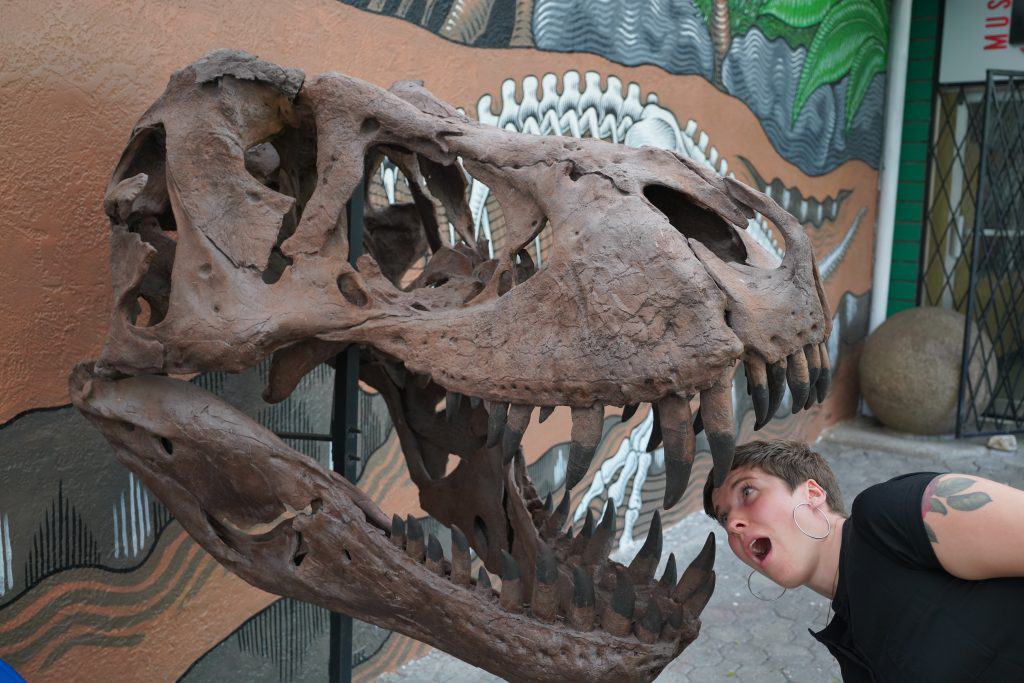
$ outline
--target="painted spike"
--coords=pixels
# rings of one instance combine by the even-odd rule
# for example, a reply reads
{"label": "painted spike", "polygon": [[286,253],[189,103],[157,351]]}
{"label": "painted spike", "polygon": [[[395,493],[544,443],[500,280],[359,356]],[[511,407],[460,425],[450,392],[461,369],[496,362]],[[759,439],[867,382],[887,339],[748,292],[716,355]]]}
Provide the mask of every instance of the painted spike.
{"label": "painted spike", "polygon": [[687,486],[696,450],[695,436],[692,427],[692,415],[688,399],[673,395],[668,395],[659,402],[659,412],[662,420],[665,449],[666,487],[663,504],[665,509],[670,509],[680,500]]}
{"label": "painted spike", "polygon": [[572,421],[570,453],[566,476],[566,489],[572,489],[587,473],[601,437],[604,410],[602,405],[595,404],[585,408],[572,407]]}
{"label": "painted spike", "polygon": [[769,418],[768,414],[769,400],[767,369],[764,361],[755,357],[745,361],[745,368],[748,391],[750,393],[755,413],[755,420],[754,429],[758,430],[768,422]]}
{"label": "painted spike", "polygon": [[533,407],[525,405],[513,405],[508,408],[507,419],[501,439],[503,459],[504,464],[509,463],[518,451],[524,434],[529,424]]}
{"label": "painted spike", "polygon": [[712,456],[714,486],[721,486],[731,468],[735,452],[735,427],[732,398],[731,383],[721,382],[701,392],[700,398],[702,415]]}
{"label": "painted spike", "polygon": [[653,577],[662,554],[663,538],[660,511],[655,509],[646,540],[629,566],[630,574],[637,583],[648,583]]}
{"label": "painted spike", "polygon": [[804,407],[810,387],[809,380],[809,372],[806,357],[802,351],[798,351],[787,357],[787,364],[786,377],[792,397],[792,414],[798,413]]}

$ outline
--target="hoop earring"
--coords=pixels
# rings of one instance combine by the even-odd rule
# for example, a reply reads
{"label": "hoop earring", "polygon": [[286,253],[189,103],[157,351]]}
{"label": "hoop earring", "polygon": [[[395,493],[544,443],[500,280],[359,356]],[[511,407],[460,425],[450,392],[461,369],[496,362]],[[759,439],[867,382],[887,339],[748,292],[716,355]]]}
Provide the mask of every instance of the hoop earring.
{"label": "hoop earring", "polygon": [[[817,540],[821,540],[829,536],[832,530],[832,526],[830,521],[826,515],[818,508],[811,507],[809,503],[804,502],[797,505],[793,508],[793,521],[800,531],[806,536]],[[816,536],[805,531],[800,525],[796,517],[796,510],[803,506],[807,506],[811,509],[819,514],[825,520],[827,527],[826,535],[821,536]]]}
{"label": "hoop earring", "polygon": [[755,570],[752,569],[747,579],[747,584],[748,590],[753,596],[759,600],[768,602],[775,601],[781,598],[785,593],[787,589],[783,588],[782,592],[777,596],[773,598],[766,598],[762,597],[754,592],[751,587],[751,579],[753,574]]}

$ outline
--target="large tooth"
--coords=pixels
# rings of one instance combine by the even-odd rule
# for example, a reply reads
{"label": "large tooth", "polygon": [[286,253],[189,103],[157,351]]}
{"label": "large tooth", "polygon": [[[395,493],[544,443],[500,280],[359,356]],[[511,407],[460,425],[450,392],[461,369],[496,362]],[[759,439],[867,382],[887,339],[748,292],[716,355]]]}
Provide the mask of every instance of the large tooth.
{"label": "large tooth", "polygon": [[406,532],[405,529],[405,524],[401,517],[394,513],[392,520],[391,527],[391,541],[399,548],[404,548]]}
{"label": "large tooth", "polygon": [[546,497],[544,503],[544,510],[546,514],[546,518],[550,516],[553,510],[553,496],[551,492],[549,492]]}
{"label": "large tooth", "polygon": [[458,412],[462,400],[462,396],[459,392],[449,391],[446,393],[445,414],[448,422],[453,422]]}
{"label": "large tooth", "polygon": [[769,401],[767,372],[765,364],[761,359],[755,357],[745,361],[745,370],[748,389],[751,397],[755,413],[755,420],[754,429],[759,430],[768,420],[768,413]]}
{"label": "large tooth", "polygon": [[680,500],[687,486],[696,450],[695,437],[692,426],[692,415],[688,399],[670,394],[659,401],[659,415],[663,424],[666,483],[664,498],[664,509],[670,509]]}
{"label": "large tooth", "polygon": [[534,616],[545,621],[554,621],[557,617],[558,600],[557,595],[558,569],[557,561],[554,554],[548,545],[539,541],[537,552],[535,578],[531,603]]}
{"label": "large tooth", "polygon": [[646,611],[634,628],[635,634],[640,641],[648,644],[652,644],[657,641],[661,631],[663,619],[661,610],[656,599],[649,599]]}
{"label": "large tooth", "polygon": [[703,391],[700,396],[701,411],[713,462],[713,478],[715,487],[721,486],[731,468],[735,450],[735,432],[731,386],[723,381]]}
{"label": "large tooth", "polygon": [[587,565],[595,565],[608,557],[614,542],[616,529],[616,508],[613,500],[609,498],[606,503],[604,514],[599,524],[590,538],[583,553],[582,562]]}
{"label": "large tooth", "polygon": [[636,582],[646,584],[652,580],[662,553],[663,539],[660,511],[655,509],[646,540],[629,566],[630,573]]}
{"label": "large tooth", "polygon": [[621,416],[621,421],[624,422],[628,421],[636,412],[640,404],[628,404],[623,406],[623,410]]}
{"label": "large tooth", "polygon": [[500,604],[507,612],[522,612],[522,586],[520,569],[517,562],[509,553],[502,549],[500,553],[501,559],[501,576],[502,582],[500,598]]}
{"label": "large tooth", "polygon": [[529,424],[533,407],[525,405],[511,405],[508,411],[506,424],[501,438],[503,458],[505,464],[509,463],[518,451],[524,434]]}
{"label": "large tooth", "polygon": [[480,592],[488,596],[493,595],[492,584],[489,575],[485,568],[482,565],[479,569],[476,584],[476,589]]}
{"label": "large tooth", "polygon": [[595,611],[595,593],[593,580],[589,572],[583,567],[576,565],[573,569],[573,592],[569,612],[569,622],[576,630],[587,631],[592,631]]}
{"label": "large tooth", "polygon": [[602,404],[595,404],[585,408],[572,407],[572,423],[570,453],[566,476],[566,488],[571,489],[584,477],[589,468],[602,434],[602,427],[604,410]]}
{"label": "large tooth", "polygon": [[452,525],[451,529],[452,543],[452,572],[451,577],[452,581],[458,585],[466,586],[471,583],[471,563],[468,540],[459,527]]}
{"label": "large tooth", "polygon": [[652,411],[653,415],[652,428],[647,444],[644,452],[651,453],[661,445],[663,438],[661,423],[657,405],[652,405]]}
{"label": "large tooth", "polygon": [[568,518],[570,507],[570,498],[569,491],[566,490],[559,504],[545,522],[542,535],[547,538],[552,538],[558,535]]}
{"label": "large tooth", "polygon": [[400,388],[405,388],[407,373],[403,364],[394,364],[386,362],[383,365],[385,371],[396,386]]}
{"label": "large tooth", "polygon": [[482,401],[480,397],[474,396],[469,396],[469,400],[471,408],[475,409],[479,407]]}
{"label": "large tooth", "polygon": [[505,426],[508,414],[509,404],[501,402],[491,402],[489,401],[485,403],[488,413],[488,429],[486,445],[489,449],[495,446],[500,442]]}
{"label": "large tooth", "polygon": [[409,514],[406,520],[406,552],[409,557],[418,562],[423,562],[425,555],[424,531],[421,522]]}
{"label": "large tooth", "polygon": [[704,429],[703,419],[700,410],[699,405],[697,410],[694,414],[693,423],[693,432],[695,436],[700,434]]}
{"label": "large tooth", "polygon": [[806,344],[803,348],[804,354],[807,360],[809,376],[809,386],[813,388],[816,384],[818,376],[820,372],[820,361],[818,353],[818,344]]}
{"label": "large tooth", "polygon": [[767,366],[769,398],[769,404],[765,424],[773,418],[782,402],[785,392],[786,370],[786,365],[785,358],[776,363],[772,363]]}
{"label": "large tooth", "polygon": [[635,590],[629,577],[625,572],[618,574],[617,583],[608,607],[602,615],[602,626],[608,633],[622,638],[630,633],[636,598]]}
{"label": "large tooth", "polygon": [[578,535],[573,540],[570,549],[570,555],[581,555],[587,547],[589,540],[593,535],[594,531],[595,523],[593,512],[588,507],[582,527]]}
{"label": "large tooth", "polygon": [[798,413],[803,407],[806,401],[810,386],[809,381],[809,371],[806,357],[801,349],[787,357],[787,368],[786,373],[787,381],[792,397],[792,413]]}
{"label": "large tooth", "polygon": [[662,576],[659,582],[659,588],[667,595],[671,594],[676,585],[677,577],[677,571],[674,553],[670,553]]}
{"label": "large tooth", "polygon": [[444,572],[442,547],[439,541],[435,535],[431,533],[428,540],[426,552],[426,568],[433,573],[438,575],[443,576]]}
{"label": "large tooth", "polygon": [[538,422],[541,423],[545,422],[551,415],[555,411],[555,406],[542,406],[539,412]]}
{"label": "large tooth", "polygon": [[819,403],[824,401],[828,393],[831,379],[831,368],[829,352],[826,343],[822,342],[819,346],[819,357],[821,366],[816,385],[816,391],[817,399]]}
{"label": "large tooth", "polygon": [[684,572],[673,592],[672,597],[675,601],[684,604],[691,600],[706,583],[709,575],[713,574],[716,546],[714,533],[710,532],[701,551],[694,559]]}

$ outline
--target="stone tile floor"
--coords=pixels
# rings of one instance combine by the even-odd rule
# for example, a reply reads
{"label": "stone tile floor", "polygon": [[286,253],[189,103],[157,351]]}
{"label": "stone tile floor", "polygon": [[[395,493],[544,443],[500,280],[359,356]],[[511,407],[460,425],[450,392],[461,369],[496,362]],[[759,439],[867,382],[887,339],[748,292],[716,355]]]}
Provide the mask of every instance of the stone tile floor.
{"label": "stone tile floor", "polygon": [[[776,602],[761,602],[746,589],[749,570],[730,552],[721,529],[701,512],[688,516],[665,532],[664,556],[673,551],[683,565],[696,555],[709,531],[717,531],[717,588],[702,617],[703,626],[699,638],[662,672],[657,682],[686,682],[737,681],[765,683],[841,681],[838,666],[827,650],[812,638],[806,629],[821,629],[828,618],[828,601],[806,588],[789,591]],[[1024,489],[1024,450],[1009,453],[987,449],[983,440],[914,437],[884,429],[868,419],[858,419],[835,426],[823,435],[815,447],[827,459],[837,475],[847,507],[862,489],[897,475],[917,471],[959,472],[976,474]],[[436,650],[378,680],[385,681],[435,681],[439,683],[464,683],[503,680]],[[774,596],[773,585],[754,579],[754,587]]]}

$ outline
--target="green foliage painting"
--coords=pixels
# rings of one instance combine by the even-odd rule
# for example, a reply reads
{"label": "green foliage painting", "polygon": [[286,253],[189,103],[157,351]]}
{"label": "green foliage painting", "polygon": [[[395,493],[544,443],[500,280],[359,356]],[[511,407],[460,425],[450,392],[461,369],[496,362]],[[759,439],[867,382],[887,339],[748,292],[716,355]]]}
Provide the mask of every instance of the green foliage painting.
{"label": "green foliage painting", "polygon": [[[805,47],[807,52],[793,106],[791,119],[795,122],[811,94],[821,85],[835,83],[849,76],[843,127],[848,131],[874,76],[886,70],[889,27],[889,0],[732,0],[694,0],[706,18],[711,18],[717,4],[727,4],[730,37],[741,36],[756,27],[770,40],[781,38],[794,48]],[[712,31],[713,39],[721,39]]]}

